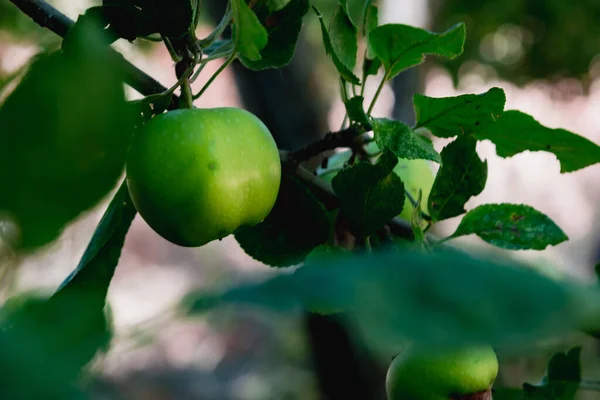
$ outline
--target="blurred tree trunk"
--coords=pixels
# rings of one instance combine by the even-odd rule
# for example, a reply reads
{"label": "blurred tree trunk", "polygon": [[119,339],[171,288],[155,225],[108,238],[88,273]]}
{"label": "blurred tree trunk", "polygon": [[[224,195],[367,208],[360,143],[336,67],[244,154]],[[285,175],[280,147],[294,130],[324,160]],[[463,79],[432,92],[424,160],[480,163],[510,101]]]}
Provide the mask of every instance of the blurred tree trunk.
{"label": "blurred tree trunk", "polygon": [[[284,68],[255,71],[247,69],[238,62],[232,64],[237,85],[245,108],[257,115],[268,126],[280,148],[293,151],[322,138],[328,129],[328,106],[325,102],[318,76],[312,63],[314,59],[310,45],[301,37],[296,50],[296,55],[290,64]],[[312,357],[323,400],[331,400],[357,398],[374,400],[385,399],[385,374],[387,366],[380,365],[371,356],[353,346],[352,339],[337,319],[307,313],[305,326],[313,352]],[[208,0],[212,21],[219,21],[224,12],[225,2],[220,0]]]}

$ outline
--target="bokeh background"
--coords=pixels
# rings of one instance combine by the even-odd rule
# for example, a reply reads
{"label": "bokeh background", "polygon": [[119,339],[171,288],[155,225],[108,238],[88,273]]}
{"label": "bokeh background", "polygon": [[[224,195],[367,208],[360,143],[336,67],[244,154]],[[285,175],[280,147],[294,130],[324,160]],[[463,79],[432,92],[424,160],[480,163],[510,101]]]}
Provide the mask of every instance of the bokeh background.
{"label": "bokeh background", "polygon": [[[192,289],[223,286],[249,275],[278,273],[245,255],[232,237],[196,249],[180,248],[158,237],[138,215],[130,231],[108,296],[117,333],[110,352],[93,365],[98,379],[91,385],[97,399],[316,399],[315,379],[308,356],[307,345],[299,316],[282,317],[248,309],[224,309],[193,320],[179,320],[174,314],[179,298]],[[417,70],[403,73],[386,87],[373,114],[413,121],[412,96],[415,91],[436,97],[483,92],[494,86],[503,88],[507,96],[506,109],[518,109],[530,114],[545,126],[568,129],[600,144],[600,2],[592,0],[561,1],[379,0],[381,23],[404,23],[441,32],[460,20],[467,25],[467,40],[464,55],[450,62],[432,58]],[[526,203],[549,215],[569,235],[570,241],[541,252],[525,251],[510,253],[555,276],[567,275],[580,280],[593,279],[593,266],[600,257],[600,164],[569,174],[560,174],[558,161],[549,153],[523,153],[506,160],[497,157],[492,143],[478,143],[478,152],[489,164],[488,185],[482,194],[468,201],[467,208],[486,203]],[[334,68],[323,52],[317,17],[309,12],[294,61],[282,71],[251,72],[238,65],[228,68],[195,104],[199,107],[236,106],[250,109],[268,124],[281,147],[293,150],[341,126],[344,110],[338,92]],[[2,299],[27,290],[52,291],[77,264],[109,200],[109,195],[100,205],[80,216],[55,243],[23,259],[4,260],[2,272]],[[0,0],[0,87],[23,68],[35,53],[59,47],[60,38],[34,24],[7,0]],[[164,47],[147,41],[133,44],[120,40],[114,45],[126,58],[169,88],[176,80],[172,61]],[[523,381],[536,382],[543,376],[550,350],[526,358],[503,358],[499,385],[519,386]],[[590,379],[600,379],[595,342],[578,337],[566,339],[563,347],[584,342],[584,375]],[[199,37],[207,35],[222,11],[224,1],[204,0]],[[73,19],[97,1],[57,0],[49,2]],[[456,245],[496,251],[476,238],[456,239]],[[219,66],[219,61],[209,64],[195,85],[196,91]],[[440,224],[435,234],[448,234],[458,225],[459,217]],[[313,0],[327,17],[334,8],[335,0]],[[366,93],[371,97],[379,80],[371,78]],[[359,12],[360,0],[349,0],[351,12]],[[0,90],[0,100],[12,89],[10,83]],[[136,91],[127,90],[131,99],[141,97]],[[446,143],[438,139],[435,144],[439,151]],[[594,399],[593,394],[582,394],[582,398]]]}

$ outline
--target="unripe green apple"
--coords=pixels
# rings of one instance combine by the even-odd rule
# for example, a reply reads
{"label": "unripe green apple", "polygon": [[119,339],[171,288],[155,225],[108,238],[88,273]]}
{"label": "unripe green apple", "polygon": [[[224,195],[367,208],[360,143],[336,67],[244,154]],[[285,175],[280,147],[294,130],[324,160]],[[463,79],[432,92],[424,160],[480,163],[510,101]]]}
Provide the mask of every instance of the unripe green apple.
{"label": "unripe green apple", "polygon": [[[399,159],[398,163],[394,169],[394,171],[401,179],[404,183],[405,190],[417,201],[420,188],[422,191],[421,206],[421,210],[428,213],[428,208],[427,206],[429,195],[435,179],[435,175],[430,162],[426,160],[419,159],[413,160]],[[411,221],[414,208],[412,202],[406,197],[404,207],[399,217],[407,221]]]}
{"label": "unripe green apple", "polygon": [[458,400],[462,398],[478,398],[467,396],[482,393],[481,399],[491,398],[489,394],[498,373],[498,362],[496,354],[491,346],[479,346],[448,350],[443,352],[435,352],[430,349],[411,346],[394,359],[388,370],[386,380],[386,389],[388,400]]}
{"label": "unripe green apple", "polygon": [[243,226],[253,226],[264,220],[274,206],[279,191],[281,176],[281,166],[278,148],[269,130],[255,115],[238,108],[214,108],[210,109],[186,109],[170,111],[157,116],[143,126],[142,130],[134,138],[129,151],[126,168],[128,189],[137,211],[153,230],[167,240],[180,246],[191,247],[201,246],[214,240],[224,238]]}

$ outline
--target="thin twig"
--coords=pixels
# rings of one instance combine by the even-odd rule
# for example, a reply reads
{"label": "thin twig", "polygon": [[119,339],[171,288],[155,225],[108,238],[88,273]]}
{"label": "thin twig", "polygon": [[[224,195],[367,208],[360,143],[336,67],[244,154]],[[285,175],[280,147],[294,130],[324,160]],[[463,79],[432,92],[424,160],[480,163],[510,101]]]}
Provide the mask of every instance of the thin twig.
{"label": "thin twig", "polygon": [[236,53],[234,51],[227,59],[219,68],[209,79],[197,94],[193,96],[193,99],[199,99],[212,83],[220,74],[222,72],[234,61],[236,57]]}

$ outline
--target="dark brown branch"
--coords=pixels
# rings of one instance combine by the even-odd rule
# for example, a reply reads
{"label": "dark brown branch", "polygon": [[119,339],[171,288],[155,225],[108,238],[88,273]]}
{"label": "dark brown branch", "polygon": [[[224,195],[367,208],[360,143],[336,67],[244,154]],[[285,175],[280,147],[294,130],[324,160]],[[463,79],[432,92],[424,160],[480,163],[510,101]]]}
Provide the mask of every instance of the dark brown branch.
{"label": "dark brown branch", "polygon": [[[10,0],[12,3],[39,25],[48,29],[60,36],[64,37],[75,23],[72,20],[45,1],[41,0]],[[138,92],[145,96],[161,93],[167,90],[163,85],[129,62],[119,53],[114,51],[114,56],[118,58],[121,65],[126,75],[125,82]],[[175,106],[179,104],[179,100],[177,96],[173,95],[171,105]]]}
{"label": "dark brown branch", "polygon": [[335,149],[341,147],[352,147],[352,139],[359,133],[355,127],[350,127],[343,130],[334,132],[328,132],[321,140],[311,143],[304,147],[298,150],[293,152],[289,155],[290,159],[299,162],[306,161],[326,151]]}

